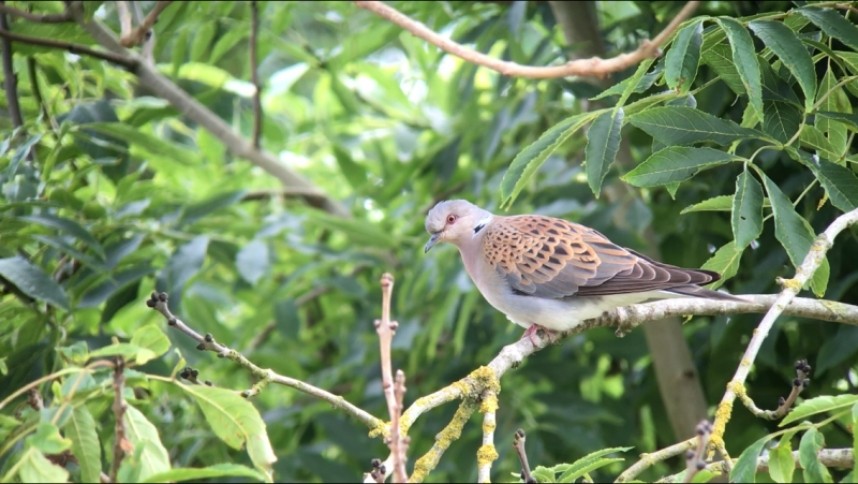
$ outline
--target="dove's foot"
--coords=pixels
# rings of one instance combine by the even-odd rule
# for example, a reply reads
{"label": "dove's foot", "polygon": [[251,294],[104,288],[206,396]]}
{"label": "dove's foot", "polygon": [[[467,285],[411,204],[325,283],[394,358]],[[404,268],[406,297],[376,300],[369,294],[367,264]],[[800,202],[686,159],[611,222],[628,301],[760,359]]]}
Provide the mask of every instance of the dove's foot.
{"label": "dove's foot", "polygon": [[549,344],[554,344],[559,338],[561,333],[559,331],[551,330],[540,325],[536,324],[532,324],[532,325],[528,327],[522,335],[522,339],[527,337],[535,347],[539,347],[538,342],[535,338],[536,333],[541,329],[545,334],[548,339]]}

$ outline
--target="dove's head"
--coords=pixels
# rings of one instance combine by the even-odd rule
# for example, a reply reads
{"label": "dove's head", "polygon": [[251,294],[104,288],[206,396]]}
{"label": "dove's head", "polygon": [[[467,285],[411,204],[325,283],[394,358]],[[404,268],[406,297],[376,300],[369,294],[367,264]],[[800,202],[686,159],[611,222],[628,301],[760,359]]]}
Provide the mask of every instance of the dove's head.
{"label": "dove's head", "polygon": [[440,202],[433,207],[427,215],[424,226],[431,236],[424,248],[424,252],[428,252],[433,246],[440,242],[449,242],[455,245],[460,246],[475,237],[491,220],[492,214],[464,200],[451,200]]}

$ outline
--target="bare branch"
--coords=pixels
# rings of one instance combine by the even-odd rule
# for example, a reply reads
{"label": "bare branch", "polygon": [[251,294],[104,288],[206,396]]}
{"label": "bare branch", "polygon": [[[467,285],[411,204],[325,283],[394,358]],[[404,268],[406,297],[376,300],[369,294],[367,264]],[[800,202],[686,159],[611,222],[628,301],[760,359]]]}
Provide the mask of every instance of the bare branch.
{"label": "bare branch", "polygon": [[240,353],[216,342],[211,334],[201,335],[182,321],[172,314],[167,304],[168,299],[167,293],[153,293],[146,305],[163,315],[169,326],[187,335],[198,343],[197,349],[215,352],[219,357],[226,358],[249,370],[251,374],[260,380],[253,389],[243,392],[244,397],[255,396],[266,383],[275,383],[294,388],[307,394],[328,402],[335,407],[344,411],[361,422],[374,431],[378,431],[384,428],[384,422],[352,404],[339,396],[300,380],[278,374],[270,369],[263,369],[252,362]]}
{"label": "bare branch", "polygon": [[258,14],[258,4],[256,0],[250,2],[251,15],[250,50],[250,66],[252,83],[254,87],[253,102],[253,110],[254,118],[252,140],[254,148],[259,149],[263,119],[261,101],[261,93],[262,87],[258,75],[258,48],[257,41],[259,25]]}
{"label": "bare branch", "polygon": [[124,398],[124,374],[125,364],[122,357],[117,357],[115,361],[113,385],[114,389],[114,400],[112,408],[115,420],[115,430],[114,457],[110,474],[110,482],[117,482],[117,477],[120,466],[125,456],[133,451],[131,442],[127,439],[124,419],[127,409],[127,405]]}
{"label": "bare branch", "polygon": [[114,2],[119,20],[121,38],[124,38],[131,33],[133,28],[132,19],[132,13],[129,0],[121,0]]}
{"label": "bare branch", "polygon": [[694,437],[654,452],[641,454],[640,460],[631,466],[619,475],[615,482],[628,482],[634,480],[639,474],[657,463],[682,454],[690,450],[695,448],[698,442],[698,437]]}
{"label": "bare branch", "polygon": [[107,61],[125,68],[133,72],[139,63],[136,60],[125,56],[109,52],[95,50],[83,45],[58,40],[46,39],[13,33],[5,29],[0,29],[0,37],[14,41],[35,45],[66,50],[71,53],[88,56]]}
{"label": "bare branch", "polygon": [[716,410],[714,427],[712,439],[716,445],[722,444],[725,430],[732,413],[733,403],[738,395],[744,392],[744,384],[749,374],[754,361],[764,341],[777,318],[782,314],[795,298],[797,294],[808,282],[823,261],[827,252],[832,246],[837,235],[849,226],[858,222],[858,208],[842,215],[835,219],[823,233],[817,236],[800,266],[796,269],[796,276],[792,279],[782,281],[783,289],[772,306],[755,330],[738,367],[721,401]]}
{"label": "bare branch", "polygon": [[526,441],[526,435],[524,429],[518,429],[515,434],[513,443],[514,449],[519,459],[521,467],[521,479],[526,484],[532,484],[537,482],[535,478],[532,475],[526,453],[526,449],[525,445]]}
{"label": "bare branch", "polygon": [[672,21],[653,40],[644,42],[637,50],[607,59],[596,57],[588,59],[577,59],[558,66],[527,66],[494,58],[464,46],[440,35],[422,23],[412,19],[393,8],[379,1],[354,1],[357,6],[371,11],[408,31],[414,35],[465,61],[491,69],[508,76],[542,79],[557,78],[573,76],[592,77],[603,77],[611,73],[618,72],[637,64],[645,59],[660,56],[660,46],[676,31],[680,24],[692,14],[700,2],[696,1],[689,1]]}
{"label": "bare branch", "polygon": [[496,427],[496,412],[498,408],[498,404],[497,393],[500,387],[499,382],[495,388],[488,388],[483,393],[480,410],[484,417],[482,428],[483,435],[481,447],[477,451],[478,482],[485,483],[491,482],[491,467],[493,462],[498,459],[498,454],[494,444],[494,434]]}
{"label": "bare branch", "polygon": [[797,398],[810,382],[809,377],[812,369],[806,360],[800,360],[795,363],[796,377],[792,383],[791,390],[788,396],[779,398],[778,405],[775,410],[766,410],[760,409],[746,392],[740,392],[738,396],[744,405],[757,417],[769,420],[777,420],[785,416],[793,406]]}
{"label": "bare branch", "polygon": [[[13,128],[20,128],[24,124],[18,97],[17,82],[17,75],[14,71],[12,49],[12,44],[9,38],[3,37],[0,41],[0,56],[2,56],[2,67],[4,78],[4,90],[6,94],[7,104],[11,119]],[[0,2],[0,29],[4,32],[9,32],[9,26],[7,20],[6,13],[2,10],[7,8],[1,0]]]}
{"label": "bare branch", "polygon": [[120,44],[124,47],[132,47],[140,44],[145,41],[151,29],[157,21],[158,17],[165,8],[170,5],[171,0],[160,0],[155,5],[143,21],[135,28],[128,31],[122,28],[122,35],[119,40]]}
{"label": "bare branch", "polygon": [[695,430],[697,436],[696,449],[686,451],[686,462],[687,464],[685,478],[684,482],[688,483],[692,482],[693,476],[706,467],[705,455],[712,429],[712,424],[707,420],[703,420],[697,426]]}
{"label": "bare branch", "polygon": [[73,21],[73,18],[69,12],[65,12],[60,14],[37,14],[7,6],[0,2],[0,13],[7,14],[22,18],[32,22],[43,23],[63,23]]}

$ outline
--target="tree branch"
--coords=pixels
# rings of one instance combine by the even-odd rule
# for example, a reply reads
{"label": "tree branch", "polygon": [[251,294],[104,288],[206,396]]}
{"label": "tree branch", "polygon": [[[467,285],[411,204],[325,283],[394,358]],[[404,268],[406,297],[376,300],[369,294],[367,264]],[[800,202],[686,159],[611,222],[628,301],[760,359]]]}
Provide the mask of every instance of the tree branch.
{"label": "tree branch", "polygon": [[133,451],[130,441],[126,438],[126,429],[124,419],[127,409],[127,405],[124,398],[124,386],[125,378],[124,373],[125,365],[122,357],[117,357],[114,366],[114,377],[113,381],[114,393],[114,400],[112,408],[115,419],[114,457],[110,474],[110,482],[117,482],[117,477],[122,461],[126,455]]}
{"label": "tree branch", "polygon": [[483,432],[482,444],[477,452],[478,476],[477,480],[481,483],[491,483],[491,468],[492,464],[499,456],[494,444],[494,434],[496,427],[496,412],[498,408],[498,403],[497,392],[500,387],[499,382],[496,388],[492,388],[486,389],[483,393],[480,411],[483,415],[482,433]]}
{"label": "tree branch", "polygon": [[257,41],[259,25],[258,14],[258,5],[256,0],[250,1],[251,17],[251,29],[249,42],[250,46],[250,61],[251,79],[254,86],[253,103],[253,107],[254,121],[253,126],[252,141],[254,148],[259,149],[263,118],[262,114],[261,99],[261,93],[262,87],[258,75],[258,51]]}
{"label": "tree branch", "polygon": [[85,28],[100,45],[122,58],[131,58],[136,66],[132,72],[138,76],[141,85],[157,96],[168,101],[183,114],[203,127],[223,142],[226,147],[234,156],[246,159],[278,179],[284,185],[284,189],[312,193],[304,197],[307,203],[339,216],[348,217],[350,212],[302,176],[282,164],[280,160],[268,152],[254,149],[252,145],[228,124],[160,73],[156,67],[144,62],[141,56],[124,48],[118,41],[114,33],[95,19],[87,19],[83,14],[81,2],[75,0],[69,7],[76,21]]}
{"label": "tree branch", "polygon": [[[0,41],[0,56],[2,56],[2,67],[4,78],[4,88],[6,95],[7,103],[13,127],[18,128],[22,127],[24,123],[20,108],[18,97],[17,82],[17,76],[14,71],[12,49],[11,41],[4,36]],[[9,27],[4,9],[8,8],[0,0],[0,29],[4,32],[9,32]]]}
{"label": "tree branch", "polygon": [[715,445],[723,445],[723,438],[726,426],[731,417],[733,404],[737,395],[744,392],[744,384],[759,351],[772,326],[778,317],[787,310],[798,293],[807,283],[816,271],[824,259],[827,252],[832,246],[837,235],[849,226],[858,222],[858,208],[842,215],[835,219],[823,233],[817,236],[804,259],[797,269],[795,278],[782,281],[783,289],[774,302],[754,332],[734,376],[728,385],[725,393],[716,410],[712,440]]}
{"label": "tree branch", "polygon": [[260,380],[251,390],[243,392],[243,396],[248,397],[254,396],[268,383],[275,383],[290,387],[327,402],[345,412],[366,425],[371,431],[380,432],[385,426],[384,422],[352,404],[339,396],[300,380],[278,374],[270,369],[263,369],[252,362],[240,353],[217,342],[211,334],[201,335],[181,320],[172,314],[167,304],[168,298],[166,293],[153,293],[150,299],[146,303],[148,307],[157,311],[163,315],[169,326],[185,334],[198,343],[197,349],[215,352],[219,357],[229,359],[248,369],[253,376]]}
{"label": "tree branch", "polygon": [[171,0],[159,0],[152,9],[143,21],[136,27],[127,32],[123,31],[123,35],[119,39],[120,44],[124,47],[131,47],[141,44],[147,37],[149,32],[157,21],[158,17],[165,8],[170,5]]}
{"label": "tree branch", "polygon": [[7,14],[22,18],[32,22],[43,23],[60,23],[71,22],[73,19],[68,11],[60,14],[39,14],[33,13],[7,6],[1,3],[0,4],[0,13]]}
{"label": "tree branch", "polygon": [[464,46],[440,35],[422,23],[412,19],[393,8],[379,1],[355,1],[356,6],[369,10],[439,48],[468,62],[488,68],[509,76],[537,79],[547,79],[573,76],[594,77],[603,77],[611,73],[621,71],[640,62],[644,59],[660,55],[660,46],[676,31],[680,24],[692,14],[700,2],[696,1],[689,1],[672,21],[653,40],[644,42],[637,50],[607,59],[596,57],[574,60],[558,66],[527,66],[494,58]]}
{"label": "tree branch", "polygon": [[12,33],[4,28],[0,30],[0,37],[14,41],[35,45],[66,50],[71,53],[88,56],[107,61],[120,66],[133,72],[137,66],[137,60],[110,52],[95,50],[83,45],[57,40],[47,39]]}

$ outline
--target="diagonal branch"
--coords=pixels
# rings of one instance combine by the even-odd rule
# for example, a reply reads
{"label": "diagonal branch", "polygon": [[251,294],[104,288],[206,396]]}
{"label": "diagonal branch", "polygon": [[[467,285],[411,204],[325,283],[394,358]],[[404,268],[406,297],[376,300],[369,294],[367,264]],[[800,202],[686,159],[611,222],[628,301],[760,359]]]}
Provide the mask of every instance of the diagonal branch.
{"label": "diagonal branch", "polygon": [[716,411],[712,440],[715,445],[723,444],[723,436],[732,413],[733,404],[737,396],[744,391],[744,384],[750,372],[752,366],[763,343],[777,318],[785,312],[787,308],[796,297],[797,293],[804,287],[822,263],[828,250],[832,247],[837,235],[851,225],[858,223],[858,208],[839,216],[824,232],[817,236],[800,266],[797,268],[795,278],[781,281],[784,288],[778,296],[754,332],[738,367]]}
{"label": "diagonal branch", "polygon": [[203,127],[223,142],[225,146],[234,156],[246,159],[278,179],[284,186],[284,190],[295,190],[301,192],[303,197],[309,204],[341,217],[348,217],[349,213],[347,209],[301,175],[283,165],[281,161],[269,152],[254,149],[251,143],[234,130],[231,126],[158,71],[157,67],[144,61],[140,55],[123,47],[112,31],[95,19],[88,19],[83,13],[81,1],[74,1],[69,4],[69,8],[77,22],[87,30],[97,43],[118,57],[131,59],[134,65],[133,73],[137,76],[141,85],[154,94],[168,101],[184,115]]}
{"label": "diagonal branch", "polygon": [[7,6],[0,2],[0,13],[7,14],[22,18],[32,22],[43,23],[63,23],[73,21],[73,18],[68,11],[60,14],[37,14]]}
{"label": "diagonal branch", "polygon": [[157,21],[158,17],[165,8],[170,5],[171,0],[160,0],[155,5],[143,21],[137,27],[132,29],[126,33],[123,30],[123,34],[120,38],[120,44],[125,47],[132,47],[141,44],[147,37],[152,28]]}
{"label": "diagonal branch", "polygon": [[660,48],[677,29],[682,22],[692,14],[700,3],[699,1],[689,1],[670,23],[653,40],[644,42],[637,50],[607,59],[596,57],[574,60],[558,66],[527,66],[512,62],[500,60],[471,49],[440,35],[422,23],[412,19],[395,9],[379,1],[355,1],[356,6],[369,10],[439,48],[468,62],[491,69],[508,76],[541,79],[559,78],[572,76],[601,77],[624,70],[639,63],[647,58],[660,56]]}
{"label": "diagonal branch", "polygon": [[128,57],[110,52],[96,50],[86,46],[58,40],[46,39],[20,34],[13,33],[5,29],[0,29],[0,37],[10,40],[35,45],[66,50],[71,53],[92,57],[113,63],[132,71],[137,67],[137,60]]}

